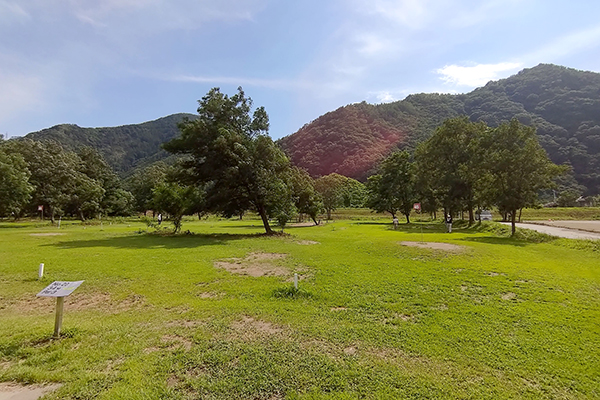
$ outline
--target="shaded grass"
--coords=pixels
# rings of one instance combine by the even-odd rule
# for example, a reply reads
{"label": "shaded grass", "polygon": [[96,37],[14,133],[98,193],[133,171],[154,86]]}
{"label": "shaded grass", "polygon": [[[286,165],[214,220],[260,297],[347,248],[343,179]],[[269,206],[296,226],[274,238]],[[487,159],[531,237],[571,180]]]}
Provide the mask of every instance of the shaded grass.
{"label": "shaded grass", "polygon": [[[133,222],[103,226],[66,226],[63,236],[29,236],[33,233],[54,232],[51,227],[5,228],[0,234],[0,381],[65,383],[52,398],[70,399],[307,398],[598,398],[600,331],[600,277],[597,252],[582,241],[542,240],[526,236],[511,239],[495,224],[459,226],[453,234],[444,234],[442,223],[401,225],[395,232],[387,222],[359,220],[339,221],[316,227],[286,228],[290,236],[265,237],[259,222],[218,220],[185,221],[194,236],[161,236],[134,233],[144,226]],[[243,257],[254,252],[289,254],[280,262],[292,272],[301,271],[308,277],[300,283],[300,296],[287,281],[289,277],[251,277],[235,275],[213,267],[214,260]],[[65,304],[65,336],[51,341],[53,303],[34,298],[37,292],[54,280],[87,280]],[[423,240],[465,245],[467,251],[457,254],[400,246],[397,242]],[[47,277],[40,281],[36,279],[38,262],[46,262]],[[309,240],[320,244],[298,245],[298,240]]]}

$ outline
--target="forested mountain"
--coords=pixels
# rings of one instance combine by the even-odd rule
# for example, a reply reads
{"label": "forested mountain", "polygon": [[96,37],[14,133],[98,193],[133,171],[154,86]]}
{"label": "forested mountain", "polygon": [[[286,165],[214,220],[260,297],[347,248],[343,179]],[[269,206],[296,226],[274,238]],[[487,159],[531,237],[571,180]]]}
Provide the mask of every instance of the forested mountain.
{"label": "forested mountain", "polygon": [[145,123],[113,127],[91,128],[84,128],[71,124],[63,124],[26,135],[26,137],[35,140],[53,140],[62,144],[66,149],[75,151],[86,146],[96,149],[116,171],[123,174],[135,168],[147,165],[155,161],[166,158],[170,155],[161,148],[162,143],[167,142],[179,134],[177,124],[187,117],[191,119],[197,118],[192,114],[175,114]]}
{"label": "forested mountain", "polygon": [[[506,79],[492,82],[467,94],[415,94],[397,102],[373,105],[364,102],[345,106],[324,115],[304,126],[298,132],[277,141],[295,164],[306,169],[315,177],[336,173],[364,181],[382,159],[397,149],[414,150],[417,145],[427,139],[444,120],[465,114],[473,121],[485,121],[491,128],[516,116],[522,123],[536,127],[540,142],[555,163],[572,165],[576,182],[571,178],[571,185],[581,185],[579,189],[586,194],[600,194],[600,74],[547,64],[541,64]],[[160,145],[178,135],[177,123],[186,117],[197,118],[191,114],[177,114],[140,124],[106,128],[82,128],[75,125],[60,125],[27,135],[28,138],[39,140],[56,140],[72,151],[88,145],[97,149],[118,173],[127,174],[134,169],[168,157]]]}
{"label": "forested mountain", "polygon": [[533,68],[526,69],[509,78],[492,82],[467,94],[456,95],[444,94],[413,94],[401,101],[377,105],[362,103],[345,106],[324,115],[279,142],[295,164],[305,168],[314,176],[325,175],[334,172],[361,180],[365,179],[376,164],[392,151],[398,148],[412,150],[431,135],[436,127],[448,118],[466,114],[473,121],[483,121],[493,127],[516,116],[522,123],[536,127],[540,142],[555,163],[572,165],[575,178],[587,195],[600,193],[600,73],[586,72],[549,64],[541,64]]}

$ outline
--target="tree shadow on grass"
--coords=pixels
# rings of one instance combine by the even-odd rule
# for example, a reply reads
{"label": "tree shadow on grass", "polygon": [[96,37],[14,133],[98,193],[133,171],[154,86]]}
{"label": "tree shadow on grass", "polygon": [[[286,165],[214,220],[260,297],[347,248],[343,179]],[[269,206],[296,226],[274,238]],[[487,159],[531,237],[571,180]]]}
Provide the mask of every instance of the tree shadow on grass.
{"label": "tree shadow on grass", "polygon": [[132,236],[117,237],[94,240],[81,240],[63,241],[44,245],[44,246],[57,247],[63,249],[88,248],[99,247],[110,247],[124,249],[157,249],[164,248],[168,249],[185,248],[194,248],[203,246],[220,245],[231,241],[263,237],[267,235],[262,234],[204,234],[182,235],[172,235],[168,236],[143,234]]}
{"label": "tree shadow on grass", "polygon": [[533,243],[524,241],[513,238],[507,237],[501,237],[487,236],[485,237],[469,237],[460,239],[460,240],[481,243],[500,245],[510,245],[520,247],[524,247],[535,243]]}

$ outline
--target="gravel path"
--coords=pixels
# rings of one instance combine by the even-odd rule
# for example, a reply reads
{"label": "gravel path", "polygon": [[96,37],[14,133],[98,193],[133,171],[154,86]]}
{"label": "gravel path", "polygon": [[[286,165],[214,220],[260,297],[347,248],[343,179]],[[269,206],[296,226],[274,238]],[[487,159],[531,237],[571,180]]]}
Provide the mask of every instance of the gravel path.
{"label": "gravel path", "polygon": [[[585,239],[600,240],[600,232],[590,232],[558,226],[559,225],[548,226],[544,221],[544,224],[540,223],[518,223],[515,225],[519,228],[534,230],[543,233],[559,237],[573,239]],[[563,223],[570,223],[574,226],[578,226],[574,223],[579,223],[580,227],[584,222],[588,223],[584,229],[591,230],[590,227],[596,227],[596,224],[600,225],[599,221],[553,221],[554,224]],[[502,223],[510,227],[511,223]]]}

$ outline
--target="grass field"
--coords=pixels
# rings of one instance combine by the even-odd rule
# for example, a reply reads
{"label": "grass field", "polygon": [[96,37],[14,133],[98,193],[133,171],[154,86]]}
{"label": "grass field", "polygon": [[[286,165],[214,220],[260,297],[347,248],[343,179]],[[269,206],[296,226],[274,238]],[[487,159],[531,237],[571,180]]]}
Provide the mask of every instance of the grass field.
{"label": "grass field", "polygon": [[[194,234],[174,236],[145,233],[146,225],[133,221],[98,226],[64,222],[61,228],[33,223],[0,223],[0,380],[24,383],[58,382],[64,384],[48,399],[372,399],[395,398],[471,399],[571,399],[600,398],[600,247],[598,243],[549,238],[535,235],[506,236],[506,228],[486,224],[468,229],[460,226],[451,234],[445,234],[441,223],[416,223],[393,230],[387,218],[364,214],[316,227],[290,227],[283,236],[264,237],[259,220],[186,220],[183,227]],[[86,280],[66,301],[62,338],[52,340],[54,300],[34,296],[54,280]],[[451,250],[420,248],[399,244],[407,242],[448,243],[457,247]],[[44,262],[46,277],[37,280],[38,264]],[[295,291],[291,282],[294,273],[300,274],[299,290]]]}

